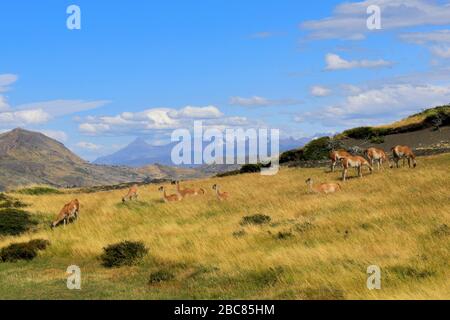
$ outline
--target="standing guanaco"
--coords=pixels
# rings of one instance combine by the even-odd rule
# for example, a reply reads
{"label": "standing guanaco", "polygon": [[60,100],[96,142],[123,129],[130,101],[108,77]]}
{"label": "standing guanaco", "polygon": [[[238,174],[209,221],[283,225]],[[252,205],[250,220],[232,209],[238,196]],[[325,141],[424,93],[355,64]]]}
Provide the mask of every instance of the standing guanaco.
{"label": "standing guanaco", "polygon": [[138,197],[138,185],[136,184],[131,187],[130,188],[127,194],[122,198],[122,202],[124,203],[128,200],[132,201],[130,200],[137,199]]}
{"label": "standing guanaco", "polygon": [[51,227],[52,229],[62,222],[64,223],[64,227],[72,220],[77,220],[79,215],[80,207],[80,205],[78,199],[75,199],[70,202],[64,205],[64,206],[59,213],[56,219],[52,222]]}
{"label": "standing guanaco", "polygon": [[375,160],[377,163],[377,169],[378,171],[383,168],[383,162],[389,162],[388,158],[384,150],[375,148],[368,148],[364,153],[369,160],[370,163],[373,168]]}
{"label": "standing guanaco", "polygon": [[177,180],[175,183],[177,187],[177,193],[181,195],[183,197],[190,195],[195,196],[199,195],[203,195],[206,193],[204,189],[203,188],[195,189],[196,188],[191,189],[187,188],[181,189],[179,180],[178,182]]}
{"label": "standing guanaco", "polygon": [[331,172],[334,172],[336,164],[340,161],[345,157],[353,156],[351,154],[344,150],[336,150],[338,151],[334,151],[330,152],[329,158],[330,158],[332,162],[331,165]]}
{"label": "standing guanaco", "polygon": [[[393,154],[393,159],[395,163],[397,168],[399,168],[399,163],[400,159],[403,159],[403,166],[405,166],[405,159],[407,159],[409,168],[411,168],[411,161],[412,159],[414,169],[417,165],[415,157],[416,159],[416,157],[411,148],[407,146],[403,146],[399,145],[397,146],[396,146],[391,149]],[[392,169],[393,165],[391,165]]]}
{"label": "standing guanaco", "polygon": [[343,189],[340,184],[338,183],[323,183],[318,186],[313,186],[313,182],[312,178],[309,178],[305,181],[308,186],[310,191],[316,193],[322,193],[327,194],[334,193]]}
{"label": "standing guanaco", "polygon": [[357,168],[358,172],[358,176],[362,178],[363,176],[362,172],[362,168],[363,166],[367,166],[372,174],[372,170],[373,171],[372,167],[366,159],[360,156],[349,156],[351,157],[347,157],[343,158],[342,162],[344,169],[342,177],[342,181],[346,181],[347,174],[349,168]]}
{"label": "standing guanaco", "polygon": [[166,194],[166,190],[164,186],[161,186],[158,190],[163,193],[163,198],[164,202],[173,202],[180,201],[184,198],[179,194],[174,194],[168,195]]}
{"label": "standing guanaco", "polygon": [[217,198],[221,201],[226,200],[229,198],[229,193],[227,192],[221,192],[220,189],[219,185],[215,184],[214,184],[212,188],[214,190],[215,190]]}

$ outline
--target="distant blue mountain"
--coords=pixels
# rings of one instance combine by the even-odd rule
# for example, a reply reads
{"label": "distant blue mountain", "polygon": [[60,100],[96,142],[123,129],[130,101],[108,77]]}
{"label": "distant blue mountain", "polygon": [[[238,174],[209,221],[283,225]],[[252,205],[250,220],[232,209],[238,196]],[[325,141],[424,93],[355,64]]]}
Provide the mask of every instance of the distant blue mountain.
{"label": "distant blue mountain", "polygon": [[[147,165],[154,164],[173,165],[171,158],[171,154],[172,148],[178,143],[176,142],[159,146],[154,146],[150,144],[143,138],[138,138],[127,146],[120,150],[110,155],[100,157],[94,161],[95,164],[114,165],[122,165],[134,167],[141,167]],[[287,139],[281,139],[279,147],[281,152],[302,147],[312,139],[310,138],[303,138],[299,139],[289,138]],[[248,146],[246,146],[246,151],[248,155]],[[208,144],[205,142],[204,147]],[[237,152],[235,147],[235,149],[235,155]]]}

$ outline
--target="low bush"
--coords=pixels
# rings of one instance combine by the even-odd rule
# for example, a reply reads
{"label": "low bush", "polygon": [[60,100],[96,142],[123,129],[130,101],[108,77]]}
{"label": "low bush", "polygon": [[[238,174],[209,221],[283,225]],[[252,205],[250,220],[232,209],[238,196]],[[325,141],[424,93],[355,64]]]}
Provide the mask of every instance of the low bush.
{"label": "low bush", "polygon": [[250,173],[256,173],[261,172],[261,165],[259,164],[244,164],[239,171],[241,174]]}
{"label": "low bush", "polygon": [[45,250],[50,243],[48,240],[39,239],[35,239],[28,242],[22,243],[14,243],[0,250],[0,261],[5,262],[15,262],[20,260],[24,260],[29,261],[35,258],[40,250]]}
{"label": "low bush", "polygon": [[249,225],[251,224],[256,225],[260,225],[270,223],[271,219],[271,217],[266,215],[260,214],[255,214],[257,215],[248,216],[244,216],[242,219],[240,224],[243,225]]}
{"label": "low bush", "polygon": [[374,136],[370,138],[370,142],[376,144],[381,144],[385,142],[385,138],[382,136]]}
{"label": "low bush", "polygon": [[328,159],[330,151],[331,151],[330,146],[330,137],[324,137],[313,140],[306,145],[305,145],[303,153],[304,160],[321,160]]}
{"label": "low bush", "polygon": [[150,275],[149,284],[154,284],[172,280],[176,277],[175,276],[172,272],[165,270],[160,270],[155,272]]}
{"label": "low bush", "polygon": [[0,235],[14,235],[12,236],[18,235],[27,231],[37,224],[37,222],[33,220],[28,212],[21,210],[13,208],[6,209],[0,209]]}
{"label": "low bush", "polygon": [[18,190],[17,193],[23,194],[26,195],[37,195],[56,194],[62,194],[62,192],[54,188],[46,187],[34,187],[30,188],[26,188]]}
{"label": "low bush", "polygon": [[101,255],[102,265],[109,268],[135,264],[148,253],[148,251],[143,242],[138,242],[125,241],[110,245],[104,248],[104,253]]}

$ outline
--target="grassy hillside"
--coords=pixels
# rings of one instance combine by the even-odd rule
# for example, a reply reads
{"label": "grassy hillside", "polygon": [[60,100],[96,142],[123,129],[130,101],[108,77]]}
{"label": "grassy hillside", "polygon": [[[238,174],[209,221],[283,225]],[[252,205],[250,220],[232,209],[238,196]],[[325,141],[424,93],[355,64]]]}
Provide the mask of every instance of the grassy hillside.
{"label": "grassy hillside", "polygon": [[[308,194],[304,180],[309,177],[321,182],[338,180],[340,173],[325,173],[323,169],[303,169],[283,168],[278,175],[271,177],[251,174],[197,181],[186,184],[208,188],[208,195],[173,204],[162,203],[156,185],[142,188],[139,202],[121,204],[120,199],[124,192],[120,190],[87,194],[48,194],[40,196],[13,194],[18,200],[32,205],[24,209],[31,212],[38,224],[27,234],[0,238],[0,247],[37,238],[48,239],[52,245],[31,262],[0,263],[0,298],[75,299],[101,298],[160,299],[176,298],[215,299],[231,298],[272,299],[450,299],[449,289],[450,185],[450,154],[420,158],[416,170],[404,168],[375,173],[362,179],[351,179],[345,183],[343,192],[327,196]],[[138,265],[113,269],[103,267],[99,259],[103,247],[123,240],[143,241],[150,252]],[[81,201],[81,218],[77,223],[51,231],[48,225],[62,205],[76,196]],[[66,288],[66,268],[73,264],[80,266],[82,273],[82,291],[71,291]],[[382,272],[382,290],[369,291],[366,287],[366,270],[369,265],[380,265]],[[271,222],[261,225],[241,225],[242,217],[261,213],[271,217]],[[212,196],[211,186],[215,182],[232,195],[232,200],[220,203]],[[150,274],[167,275],[167,281],[149,283]]]}

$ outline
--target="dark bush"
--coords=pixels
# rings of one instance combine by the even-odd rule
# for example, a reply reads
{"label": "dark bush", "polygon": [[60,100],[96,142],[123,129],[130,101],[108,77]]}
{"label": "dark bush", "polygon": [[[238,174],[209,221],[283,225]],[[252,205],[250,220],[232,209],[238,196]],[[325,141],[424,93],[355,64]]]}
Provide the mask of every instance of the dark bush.
{"label": "dark bush", "polygon": [[331,151],[330,146],[330,138],[328,137],[323,137],[310,141],[304,148],[304,159],[307,160],[321,160],[328,159],[330,151]]}
{"label": "dark bush", "polygon": [[161,283],[162,282],[174,280],[175,276],[172,272],[165,270],[160,270],[155,272],[150,275],[149,284]]}
{"label": "dark bush", "polygon": [[144,243],[140,242],[123,241],[123,242],[118,243],[110,245],[104,248],[104,252],[101,257],[102,262],[103,266],[110,268],[114,267],[118,267],[126,265],[132,265],[136,263],[140,259],[144,257],[148,252],[147,248],[145,247]]}
{"label": "dark bush", "polygon": [[243,237],[247,234],[245,230],[241,230],[233,232],[233,237],[238,238]]}
{"label": "dark bush", "polygon": [[37,255],[38,251],[45,250],[50,243],[49,241],[41,239],[35,239],[25,243],[14,243],[0,250],[0,261],[5,262],[15,262],[19,260],[26,260],[28,261],[34,259]]}
{"label": "dark bush", "polygon": [[290,231],[279,231],[276,236],[277,239],[282,240],[286,240],[293,237],[293,233]]}
{"label": "dark bush", "polygon": [[248,173],[256,173],[261,172],[261,165],[259,164],[246,164],[241,167],[240,172],[241,174]]}
{"label": "dark bush", "polygon": [[373,129],[372,127],[358,127],[356,128],[350,129],[343,132],[344,135],[350,138],[357,139],[367,139],[371,138],[374,134]]}
{"label": "dark bush", "polygon": [[373,136],[370,138],[370,142],[376,144],[381,144],[385,142],[385,138],[382,136]]}
{"label": "dark bush", "polygon": [[219,173],[215,176],[218,177],[224,177],[238,175],[240,174],[240,170],[232,170],[234,171],[229,171],[221,173]]}
{"label": "dark bush", "polygon": [[16,191],[21,194],[30,195],[36,195],[55,194],[62,194],[62,192],[56,189],[48,187],[34,187],[30,188],[27,188]]}
{"label": "dark bush", "polygon": [[282,164],[290,162],[296,162],[300,161],[305,160],[304,155],[304,150],[302,149],[295,149],[297,150],[293,150],[287,151],[281,154],[279,159],[279,163]]}
{"label": "dark bush", "polygon": [[30,214],[24,211],[17,209],[11,208],[6,209],[0,209],[0,235],[18,235],[27,231],[32,227],[36,225],[37,223],[31,219]]}
{"label": "dark bush", "polygon": [[248,216],[244,216],[242,219],[240,224],[243,225],[247,225],[251,224],[256,225],[260,225],[269,223],[271,221],[271,217],[270,216],[259,214],[255,214],[257,215]]}

